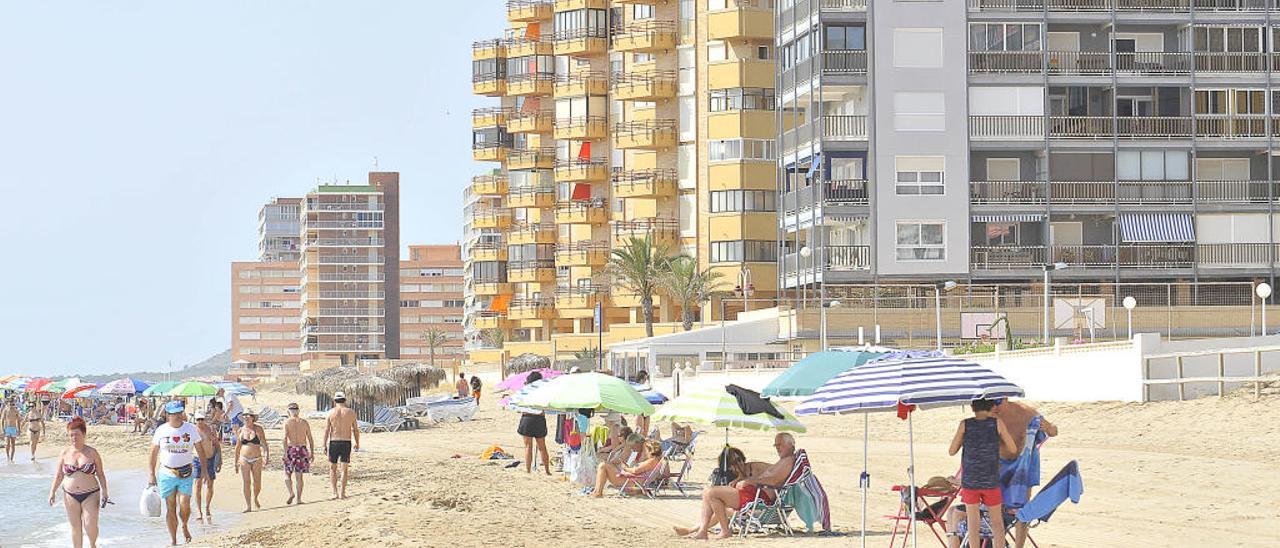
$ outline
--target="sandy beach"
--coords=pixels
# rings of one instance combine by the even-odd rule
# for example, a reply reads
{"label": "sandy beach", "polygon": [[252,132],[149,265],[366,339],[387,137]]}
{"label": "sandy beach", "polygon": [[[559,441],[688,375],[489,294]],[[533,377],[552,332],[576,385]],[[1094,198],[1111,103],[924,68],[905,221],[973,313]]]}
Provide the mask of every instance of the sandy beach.
{"label": "sandy beach", "polygon": [[[481,461],[477,455],[490,444],[521,452],[514,414],[495,408],[490,397],[472,422],[443,424],[410,431],[368,434],[354,458],[349,500],[332,501],[324,465],[315,466],[307,483],[307,505],[287,507],[278,449],[280,430],[268,430],[274,452],[264,476],[263,510],[243,515],[239,478],[227,468],[218,481],[215,521],[231,522],[223,533],[196,538],[196,546],[348,546],[370,544],[385,546],[545,546],[694,544],[673,538],[671,526],[693,524],[698,499],[667,495],[657,500],[610,496],[598,501],[579,495],[567,480],[502,468],[507,461]],[[1060,426],[1062,434],[1043,448],[1045,480],[1071,459],[1079,460],[1086,491],[1080,505],[1066,504],[1050,522],[1032,530],[1040,546],[1274,546],[1280,543],[1280,513],[1274,494],[1280,491],[1280,391],[1272,387],[1260,401],[1245,395],[1191,401],[1142,404],[1037,404],[1041,412]],[[857,478],[861,464],[862,418],[857,416],[806,417],[809,432],[799,436],[830,496],[836,537],[802,537],[804,545],[847,546],[857,539],[861,507]],[[891,525],[883,515],[895,511],[897,500],[889,487],[904,482],[907,464],[907,424],[890,414],[870,416],[869,545],[886,546]],[[965,414],[959,407],[917,412],[914,423],[917,476],[953,474],[959,463],[944,451],[957,422]],[[113,429],[96,428],[89,441],[105,453],[109,467],[143,469],[146,463],[146,442]],[[773,458],[770,435],[734,431],[729,439],[755,461]],[[709,430],[701,441],[692,477],[704,483],[725,433]],[[281,408],[296,400],[307,410],[311,402],[294,394],[262,392],[255,403]],[[797,541],[775,536],[726,541],[734,545],[784,545]],[[926,529],[921,529],[921,546],[937,545]],[[323,425],[313,420],[318,444]]]}

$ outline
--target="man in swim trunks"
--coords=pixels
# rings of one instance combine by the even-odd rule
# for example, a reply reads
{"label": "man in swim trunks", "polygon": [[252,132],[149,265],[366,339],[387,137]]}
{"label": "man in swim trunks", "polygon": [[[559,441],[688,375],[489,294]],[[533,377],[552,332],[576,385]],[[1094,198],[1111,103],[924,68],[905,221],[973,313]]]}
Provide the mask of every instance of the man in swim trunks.
{"label": "man in swim trunks", "polygon": [[[324,438],[325,448],[330,464],[330,477],[335,499],[346,499],[346,488],[348,480],[349,465],[353,448],[352,444],[354,439],[354,450],[358,451],[360,446],[359,431],[357,424],[357,417],[354,411],[346,406],[346,399],[344,393],[339,391],[334,394],[335,407],[328,413],[326,420],[326,429]],[[342,462],[342,474],[341,491],[338,490],[338,462]]]}
{"label": "man in swim trunks", "polygon": [[[190,498],[193,492],[194,474],[194,463],[197,458],[203,461],[208,458],[201,443],[202,439],[199,428],[185,421],[185,406],[181,400],[173,400],[164,405],[167,421],[158,427],[153,437],[149,461],[150,485],[158,486],[159,493],[166,505],[166,522],[173,546],[177,544],[176,530],[180,518],[185,539],[189,543],[192,538],[188,525],[190,514]],[[157,464],[163,465],[162,473],[157,476]]]}
{"label": "man in swim trunks", "polygon": [[2,427],[5,446],[5,453],[9,461],[13,463],[16,455],[16,440],[20,431],[20,423],[21,417],[14,399],[9,399],[0,410],[0,429]]}
{"label": "man in swim trunks", "polygon": [[196,426],[202,438],[199,444],[203,448],[206,458],[193,461],[194,467],[194,494],[197,519],[211,518],[211,503],[214,491],[214,483],[221,467],[221,441],[213,426],[204,412],[198,410],[195,414]]}
{"label": "man in swim trunks", "polygon": [[[291,504],[296,500],[297,504],[303,504],[302,495],[305,474],[309,473],[314,451],[314,443],[310,426],[306,420],[299,417],[300,410],[298,403],[290,403],[287,408],[288,417],[284,424],[284,467],[286,486],[290,494],[286,504]],[[297,483],[296,492],[293,486],[295,479]]]}

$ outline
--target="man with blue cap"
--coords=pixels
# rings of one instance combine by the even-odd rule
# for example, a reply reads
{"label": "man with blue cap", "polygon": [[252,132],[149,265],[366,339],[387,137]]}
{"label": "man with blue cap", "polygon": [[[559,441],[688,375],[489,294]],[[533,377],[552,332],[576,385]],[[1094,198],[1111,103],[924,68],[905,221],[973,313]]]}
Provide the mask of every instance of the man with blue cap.
{"label": "man with blue cap", "polygon": [[[188,527],[190,512],[190,498],[193,492],[194,475],[193,464],[198,457],[202,462],[207,458],[202,443],[203,438],[198,428],[185,420],[185,403],[179,399],[164,404],[167,421],[157,428],[153,437],[149,463],[150,467],[150,484],[158,486],[159,493],[167,507],[166,520],[172,543],[177,546],[177,526],[180,517],[185,540],[189,543],[193,539]],[[157,476],[157,463],[163,466],[161,473]]]}

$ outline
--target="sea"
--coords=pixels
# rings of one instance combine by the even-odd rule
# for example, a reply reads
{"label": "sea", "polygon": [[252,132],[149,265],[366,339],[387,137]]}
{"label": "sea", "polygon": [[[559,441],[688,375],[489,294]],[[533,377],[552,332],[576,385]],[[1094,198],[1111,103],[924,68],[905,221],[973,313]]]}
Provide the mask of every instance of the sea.
{"label": "sea", "polygon": [[[49,487],[54,476],[55,458],[41,459],[35,463],[22,459],[10,464],[0,453],[0,548],[21,547],[66,547],[72,545],[71,534],[61,495],[53,507],[48,504]],[[107,477],[113,504],[101,510],[98,546],[160,547],[170,545],[163,516],[158,518],[143,517],[139,511],[139,499],[148,479],[144,470],[107,470]],[[190,529],[197,542],[201,536],[216,534],[225,528],[238,516],[214,511],[214,524],[201,523],[192,516]],[[182,542],[181,528],[178,541]],[[20,446],[19,457],[24,455]]]}

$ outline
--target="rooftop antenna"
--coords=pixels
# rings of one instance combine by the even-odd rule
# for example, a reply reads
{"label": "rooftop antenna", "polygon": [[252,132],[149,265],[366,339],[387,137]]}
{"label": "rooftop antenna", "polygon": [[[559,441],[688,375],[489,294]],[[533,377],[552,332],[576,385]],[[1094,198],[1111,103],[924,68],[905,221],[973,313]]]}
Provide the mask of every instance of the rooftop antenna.
{"label": "rooftop antenna", "polygon": [[373,159],[373,163],[374,171],[377,172],[378,170],[378,157],[374,155]]}

